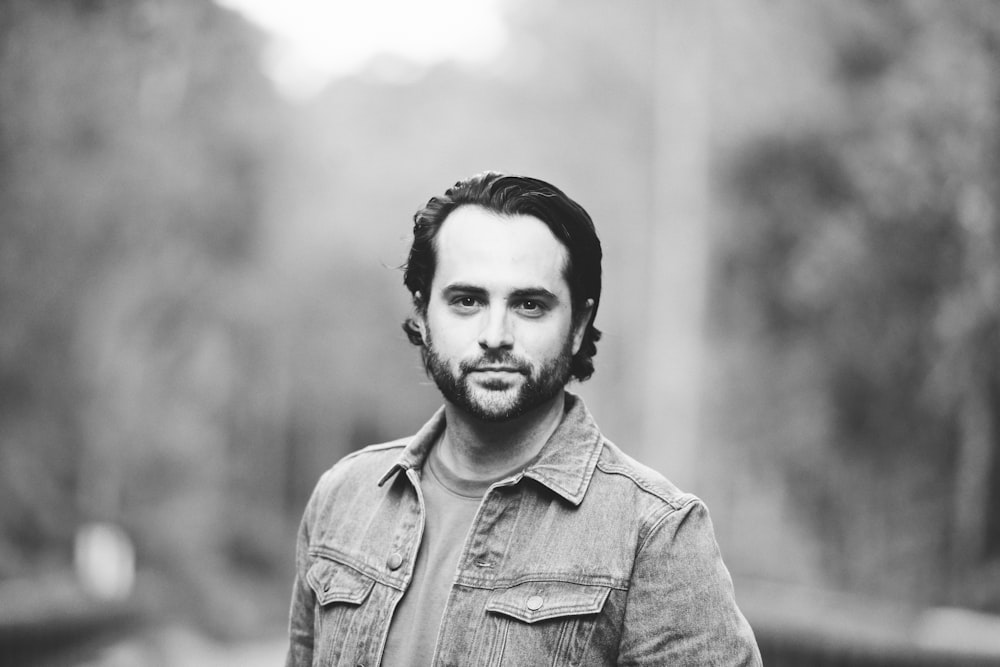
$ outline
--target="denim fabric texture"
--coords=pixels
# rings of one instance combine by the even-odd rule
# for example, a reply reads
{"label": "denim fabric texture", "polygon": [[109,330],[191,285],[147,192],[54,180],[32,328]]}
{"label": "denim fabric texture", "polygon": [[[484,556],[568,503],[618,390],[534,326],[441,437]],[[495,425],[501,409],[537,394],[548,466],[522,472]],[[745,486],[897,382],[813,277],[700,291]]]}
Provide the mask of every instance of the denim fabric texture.
{"label": "denim fabric texture", "polygon": [[[731,578],[721,559],[708,513],[700,499],[681,491],[656,472],[630,458],[603,437],[581,399],[567,393],[567,414],[538,457],[524,471],[494,484],[486,494],[466,538],[437,639],[435,665],[465,667],[563,665],[749,666],[762,664],[753,633],[736,605]],[[286,666],[378,666],[393,612],[409,584],[425,521],[419,479],[426,456],[445,426],[442,409],[414,437],[365,448],[344,458],[322,476],[305,510],[297,545],[297,570],[290,617],[290,644]]]}

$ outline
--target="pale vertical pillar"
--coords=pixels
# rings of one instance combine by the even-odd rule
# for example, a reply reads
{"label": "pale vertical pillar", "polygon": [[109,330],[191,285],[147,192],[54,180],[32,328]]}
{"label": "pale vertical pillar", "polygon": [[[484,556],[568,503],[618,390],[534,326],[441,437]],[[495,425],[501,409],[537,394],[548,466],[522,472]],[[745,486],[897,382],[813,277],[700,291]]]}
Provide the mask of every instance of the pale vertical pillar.
{"label": "pale vertical pillar", "polygon": [[640,371],[645,390],[642,417],[642,458],[683,488],[692,488],[696,478],[705,301],[707,289],[709,143],[711,33],[710,24],[713,2],[706,0],[665,0],[653,3],[656,26],[654,40],[654,84],[655,104],[651,224],[648,232],[646,324]]}

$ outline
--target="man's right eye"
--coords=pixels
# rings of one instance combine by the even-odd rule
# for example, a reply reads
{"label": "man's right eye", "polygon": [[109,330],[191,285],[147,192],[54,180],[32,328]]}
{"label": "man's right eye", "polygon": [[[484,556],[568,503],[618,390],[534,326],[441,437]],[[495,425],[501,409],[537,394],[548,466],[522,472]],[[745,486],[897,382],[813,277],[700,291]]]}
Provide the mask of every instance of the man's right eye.
{"label": "man's right eye", "polygon": [[480,304],[479,300],[475,297],[469,296],[464,296],[462,297],[458,297],[452,300],[452,306],[459,310],[471,310],[477,308]]}

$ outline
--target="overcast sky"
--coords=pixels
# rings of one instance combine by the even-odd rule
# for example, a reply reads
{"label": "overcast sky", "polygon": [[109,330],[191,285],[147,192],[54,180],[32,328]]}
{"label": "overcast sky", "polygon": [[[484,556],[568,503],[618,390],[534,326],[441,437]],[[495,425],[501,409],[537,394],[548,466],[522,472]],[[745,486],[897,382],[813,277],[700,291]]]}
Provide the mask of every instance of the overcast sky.
{"label": "overcast sky", "polygon": [[320,89],[334,77],[358,72],[379,55],[394,56],[418,68],[451,59],[469,62],[488,61],[503,46],[506,36],[499,10],[500,0],[371,0],[348,2],[331,0],[215,0],[221,5],[237,11],[271,35],[272,43],[262,64],[282,91],[292,97],[306,97]]}

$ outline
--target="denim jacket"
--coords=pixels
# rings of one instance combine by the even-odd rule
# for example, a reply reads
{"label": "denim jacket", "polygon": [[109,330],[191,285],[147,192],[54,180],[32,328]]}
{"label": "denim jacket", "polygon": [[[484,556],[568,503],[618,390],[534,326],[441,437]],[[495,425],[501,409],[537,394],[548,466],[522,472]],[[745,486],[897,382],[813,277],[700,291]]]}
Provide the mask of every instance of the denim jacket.
{"label": "denim jacket", "polygon": [[[489,487],[467,536],[436,641],[435,666],[552,665],[761,665],[753,633],[735,603],[731,578],[721,559],[707,510],[698,498],[680,491],[657,473],[630,458],[602,436],[582,401],[569,393],[563,421],[533,463],[523,471]],[[442,409],[414,437],[365,448],[344,458],[322,476],[305,510],[297,546],[297,570],[290,617],[290,644],[286,666],[379,666],[393,611],[409,585],[423,529],[424,511],[419,479],[424,459],[445,425]]]}

